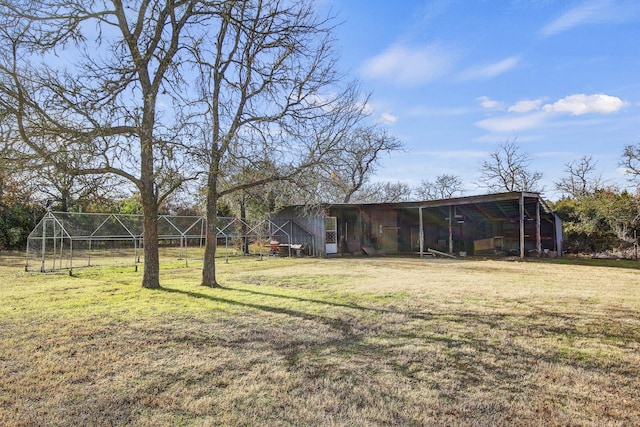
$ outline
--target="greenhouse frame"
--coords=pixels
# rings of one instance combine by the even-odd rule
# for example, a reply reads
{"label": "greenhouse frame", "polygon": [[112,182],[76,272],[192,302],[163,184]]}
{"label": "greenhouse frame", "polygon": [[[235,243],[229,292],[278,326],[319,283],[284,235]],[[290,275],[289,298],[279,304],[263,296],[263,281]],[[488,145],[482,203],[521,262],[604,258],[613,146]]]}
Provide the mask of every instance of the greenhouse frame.
{"label": "greenhouse frame", "polygon": [[[113,258],[119,256],[127,264],[132,261],[136,268],[142,254],[143,230],[143,215],[104,213],[81,213],[48,211],[28,236],[27,244],[25,270],[45,272],[67,269],[71,271],[78,267],[96,265],[96,259],[107,257]],[[216,224],[218,244],[227,260],[230,254],[245,253],[245,248],[252,247],[252,253],[261,257],[266,254],[270,255],[283,254],[292,255],[292,249],[301,248],[292,239],[290,230],[293,225],[288,221],[274,222],[268,219],[253,221],[230,217],[219,217]],[[206,217],[200,216],[159,215],[158,220],[159,246],[187,264],[189,259],[202,258],[202,249],[205,241]],[[305,243],[304,248],[307,253],[314,253],[314,247]],[[274,251],[273,242],[276,237],[279,251]],[[242,243],[243,248],[233,249]]]}

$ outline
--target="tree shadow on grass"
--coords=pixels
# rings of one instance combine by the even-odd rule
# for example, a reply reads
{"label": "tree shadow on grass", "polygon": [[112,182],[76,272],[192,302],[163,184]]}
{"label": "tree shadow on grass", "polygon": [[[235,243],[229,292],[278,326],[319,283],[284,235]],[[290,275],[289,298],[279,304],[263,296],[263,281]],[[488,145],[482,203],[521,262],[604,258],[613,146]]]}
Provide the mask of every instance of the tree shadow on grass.
{"label": "tree shadow on grass", "polygon": [[[443,312],[439,313],[423,311],[419,312],[415,311],[373,307],[369,307],[353,303],[348,304],[324,300],[251,290],[226,287],[221,287],[217,290],[240,292],[248,294],[295,301],[303,303],[310,303],[354,310],[361,312],[404,316],[408,319],[423,321],[430,321],[444,319],[450,322],[463,324],[468,323],[470,319],[479,324],[485,324],[491,327],[495,327],[510,315],[494,313],[490,316],[483,315],[473,312]],[[203,298],[212,301],[250,308],[273,313],[289,315],[307,320],[320,320],[324,323],[335,327],[336,319],[280,307],[276,307],[262,304],[248,303],[192,291],[187,291],[163,287],[161,290],[171,293],[177,293],[197,298]],[[433,338],[438,342],[442,338]],[[345,331],[344,327],[336,328]]]}
{"label": "tree shadow on grass", "polygon": [[495,327],[498,322],[509,316],[508,314],[493,313],[491,316],[480,315],[472,312],[458,312],[454,315],[449,312],[436,313],[434,312],[402,310],[376,307],[369,307],[353,303],[348,304],[316,299],[258,291],[244,289],[226,288],[234,291],[276,298],[288,299],[301,302],[306,302],[326,305],[338,308],[344,308],[351,309],[363,312],[371,312],[381,314],[385,314],[400,315],[413,320],[430,321],[445,318],[452,322],[459,323],[467,323],[469,318],[473,318],[477,321]]}
{"label": "tree shadow on grass", "polygon": [[[241,330],[231,345],[244,348],[255,340],[283,356],[282,361],[305,382],[315,382],[333,378],[342,383],[337,390],[350,390],[347,384],[363,382],[375,387],[386,382],[374,372],[380,372],[417,392],[426,391],[438,397],[440,404],[459,412],[461,423],[472,424],[479,411],[491,411],[493,421],[504,420],[517,414],[512,402],[533,400],[529,406],[522,406],[531,413],[547,407],[550,412],[542,418],[548,422],[567,413],[555,400],[558,390],[570,401],[582,408],[589,408],[598,403],[597,397],[584,400],[581,390],[572,385],[574,381],[588,389],[601,390],[615,397],[632,395],[637,386],[638,370],[631,357],[621,357],[633,350],[639,336],[629,328],[640,319],[633,311],[614,309],[592,314],[582,311],[538,309],[521,312],[502,313],[467,310],[451,310],[445,306],[437,313],[414,313],[409,310],[374,307],[260,291],[229,288],[224,290],[277,299],[272,304],[249,302],[231,298],[222,291],[202,292],[163,288],[166,292],[319,323],[336,332],[327,334],[303,324],[283,329],[282,323],[258,320],[259,325],[250,323],[251,330]],[[331,312],[327,315],[278,306],[277,297],[287,301],[324,305]],[[599,422],[633,420],[634,403],[619,405],[631,416],[601,417]],[[599,351],[601,344],[607,344],[615,355],[619,348],[621,358],[612,358]],[[405,392],[390,388],[382,392],[394,396]],[[615,374],[615,387],[606,379]],[[613,330],[607,321],[619,327]]]}
{"label": "tree shadow on grass", "polygon": [[276,298],[288,299],[301,302],[307,302],[319,304],[328,305],[339,308],[345,308],[363,311],[372,311],[380,313],[392,313],[393,311],[386,309],[367,307],[353,303],[340,303],[331,301],[300,297],[288,295],[243,289],[229,288],[224,289],[230,289],[234,291],[256,295],[271,297]]}
{"label": "tree shadow on grass", "polygon": [[[316,299],[258,291],[229,288],[222,289],[256,295],[317,304],[379,314],[381,322],[390,322],[383,332],[376,329],[377,322],[359,318],[338,310],[333,317],[287,308],[241,301],[204,293],[162,287],[162,291],[211,301],[320,323],[339,333],[342,337],[324,342],[317,342],[311,347],[324,348],[335,345],[352,353],[360,353],[375,357],[393,357],[394,348],[400,348],[409,343],[431,343],[443,346],[454,360],[466,360],[470,365],[484,366],[483,372],[496,368],[486,365],[481,358],[457,351],[459,348],[472,347],[480,354],[491,355],[491,358],[525,360],[525,365],[542,361],[551,364],[569,365],[597,371],[608,368],[624,374],[638,371],[621,361],[603,360],[600,356],[583,360],[563,354],[556,348],[534,349],[512,341],[528,337],[535,339],[543,337],[558,339],[566,338],[576,341],[635,342],[639,337],[625,328],[614,330],[597,326],[605,318],[630,321],[638,318],[638,314],[629,311],[611,310],[602,318],[595,316],[591,325],[580,324],[584,313],[559,312],[538,309],[533,313],[485,313],[470,311],[461,312],[423,313],[362,306],[357,304],[346,304]],[[365,342],[366,338],[393,332],[394,339],[384,344]],[[503,331],[495,337],[507,338],[510,343],[508,347],[502,342],[493,342],[479,331]],[[401,318],[384,318],[386,314],[406,316],[403,318],[420,322],[416,330],[411,331],[402,326],[406,322]],[[297,352],[292,347],[286,353]],[[288,359],[299,359],[289,354]],[[455,331],[457,335],[449,335]]]}
{"label": "tree shadow on grass", "polygon": [[[244,302],[198,292],[181,290],[172,288],[162,287],[160,291],[188,296],[194,298],[207,300],[218,303],[227,304],[233,306],[247,308],[275,314],[279,314],[294,317],[305,320],[315,321],[326,325],[335,330],[337,330],[350,337],[355,336],[352,325],[341,319],[318,315],[286,308],[254,303]],[[231,290],[231,288],[220,288],[224,290]]]}

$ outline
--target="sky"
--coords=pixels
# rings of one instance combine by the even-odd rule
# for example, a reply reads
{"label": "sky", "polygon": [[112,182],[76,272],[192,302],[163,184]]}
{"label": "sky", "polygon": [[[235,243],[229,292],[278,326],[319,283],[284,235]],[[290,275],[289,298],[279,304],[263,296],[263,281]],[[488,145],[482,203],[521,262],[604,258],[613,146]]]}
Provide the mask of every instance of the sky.
{"label": "sky", "polygon": [[597,172],[608,185],[628,186],[630,181],[619,166],[624,146],[640,144],[640,0],[324,0],[323,7],[335,15],[340,24],[335,33],[342,69],[359,80],[363,90],[371,93],[370,107],[371,118],[404,143],[405,151],[384,158],[373,181],[401,181],[413,186],[443,174],[457,175],[463,179],[466,195],[487,193],[478,184],[480,163],[503,142],[515,141],[520,151],[532,157],[531,170],[543,172],[544,197],[555,201],[559,196],[553,184],[566,175],[566,164],[590,155],[597,164]]}

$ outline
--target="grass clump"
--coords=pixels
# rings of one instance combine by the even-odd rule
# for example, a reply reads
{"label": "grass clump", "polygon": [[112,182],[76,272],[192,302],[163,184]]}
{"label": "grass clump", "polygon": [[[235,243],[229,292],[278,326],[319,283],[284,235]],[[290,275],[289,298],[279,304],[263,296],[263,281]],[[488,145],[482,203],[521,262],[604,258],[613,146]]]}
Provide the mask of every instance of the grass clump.
{"label": "grass clump", "polygon": [[74,270],[74,275],[23,273],[15,259],[5,254],[0,260],[0,426],[55,425],[538,425],[640,425],[640,290],[635,269],[549,263],[429,260],[397,258],[349,259],[268,259],[240,258],[218,265],[222,289],[199,287],[199,265],[162,264],[162,290],[142,290],[139,272],[120,266]]}

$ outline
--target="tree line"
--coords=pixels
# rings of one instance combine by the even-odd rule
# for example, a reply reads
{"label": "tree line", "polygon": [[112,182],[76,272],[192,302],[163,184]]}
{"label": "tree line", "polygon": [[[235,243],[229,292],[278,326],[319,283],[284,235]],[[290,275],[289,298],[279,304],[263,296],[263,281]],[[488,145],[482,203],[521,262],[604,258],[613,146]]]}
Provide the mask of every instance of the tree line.
{"label": "tree line", "polygon": [[[377,136],[391,144],[376,144],[369,152],[368,163],[348,162],[332,165],[322,164],[323,172],[309,171],[321,177],[312,183],[277,181],[228,194],[218,199],[216,215],[249,219],[260,219],[284,205],[295,204],[313,205],[323,203],[378,203],[444,199],[463,196],[465,192],[462,177],[444,173],[431,180],[423,180],[415,188],[400,182],[369,182],[378,165],[381,146],[387,152],[402,148],[397,140],[382,133]],[[597,161],[586,155],[565,165],[564,175],[554,183],[554,190],[562,196],[550,204],[563,220],[566,252],[596,254],[601,253],[627,257],[636,257],[637,233],[640,223],[640,194],[606,183],[597,170]],[[47,202],[57,211],[103,212],[143,214],[140,194],[123,192],[124,183],[106,176],[67,176],[46,168],[31,172],[7,173],[9,167],[2,167],[0,177],[0,249],[23,249],[27,235],[44,213]],[[515,141],[506,141],[479,163],[479,185],[491,192],[518,191],[544,192],[540,182],[542,174],[531,169],[531,156],[521,151]],[[161,213],[179,215],[204,215],[204,186],[200,185],[186,191],[178,190],[165,200],[160,209]],[[640,176],[640,146],[625,146],[620,163],[632,179]],[[253,173],[250,168],[240,172],[245,175]],[[357,164],[356,168],[348,169],[347,164]]]}

